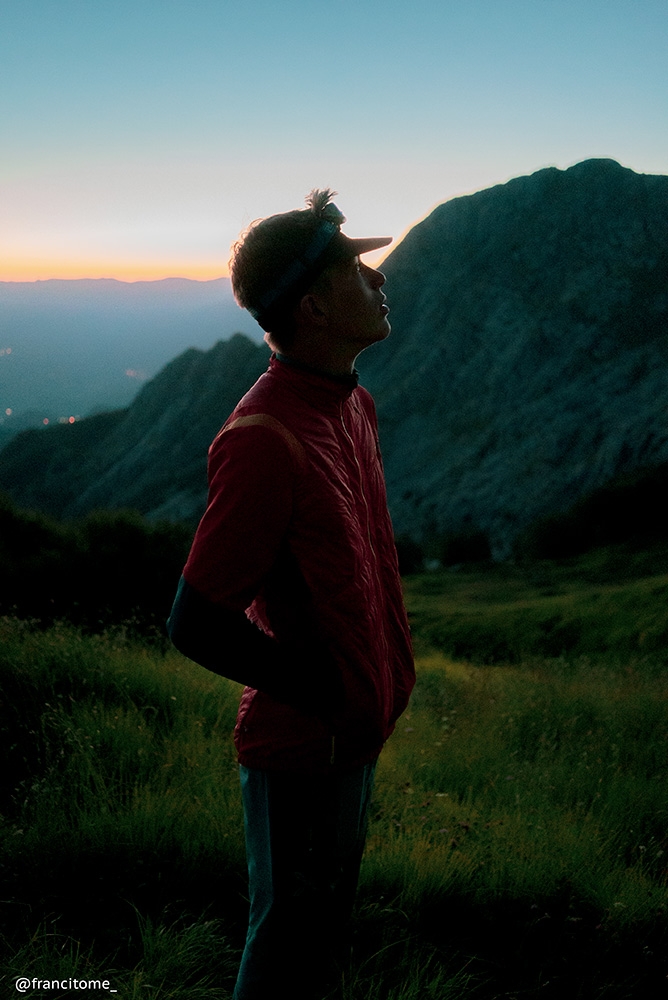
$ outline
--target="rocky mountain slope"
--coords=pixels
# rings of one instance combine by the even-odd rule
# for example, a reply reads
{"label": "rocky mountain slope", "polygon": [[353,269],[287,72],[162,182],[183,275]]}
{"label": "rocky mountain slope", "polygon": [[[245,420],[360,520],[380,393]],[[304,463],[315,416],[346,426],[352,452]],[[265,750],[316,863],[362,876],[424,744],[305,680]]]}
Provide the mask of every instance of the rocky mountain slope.
{"label": "rocky mountain slope", "polygon": [[364,379],[375,394],[381,420],[388,487],[397,531],[419,534],[482,530],[500,556],[518,531],[536,517],[562,510],[615,476],[668,460],[668,176],[638,175],[610,160],[589,160],[564,171],[551,168],[440,206],[408,235],[384,263],[393,332],[387,343],[359,358]]}
{"label": "rocky mountain slope", "polygon": [[[397,531],[421,539],[478,531],[487,536],[495,556],[507,555],[515,535],[536,518],[567,509],[578,499],[621,474],[668,461],[668,177],[636,174],[611,160],[590,160],[564,171],[551,168],[442,205],[408,234],[383,264],[393,332],[388,341],[369,350],[358,360],[363,381],[376,396],[392,513]],[[152,515],[195,518],[203,507],[206,446],[239,397],[266,366],[267,350],[239,336],[208,351],[186,351],[146,385],[129,409],[58,428],[23,433],[0,454],[0,486],[21,503],[71,517],[101,506],[132,506]]]}

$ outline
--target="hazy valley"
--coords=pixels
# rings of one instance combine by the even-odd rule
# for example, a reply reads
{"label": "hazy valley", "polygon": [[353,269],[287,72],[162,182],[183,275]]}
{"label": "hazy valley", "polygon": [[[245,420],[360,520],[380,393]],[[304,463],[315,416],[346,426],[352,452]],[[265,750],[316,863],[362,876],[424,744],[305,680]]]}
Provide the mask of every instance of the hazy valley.
{"label": "hazy valley", "polygon": [[0,282],[0,445],[21,429],[72,416],[81,417],[99,411],[128,405],[141,387],[178,353],[191,346],[205,349],[238,331],[260,340],[258,327],[234,302],[228,278],[202,282],[176,278],[159,281],[124,282],[108,279]]}

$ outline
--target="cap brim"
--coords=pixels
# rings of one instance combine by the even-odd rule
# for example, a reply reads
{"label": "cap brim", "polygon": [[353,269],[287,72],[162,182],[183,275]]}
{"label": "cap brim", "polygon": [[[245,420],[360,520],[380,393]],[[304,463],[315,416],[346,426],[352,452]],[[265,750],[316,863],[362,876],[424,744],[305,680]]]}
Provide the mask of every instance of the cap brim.
{"label": "cap brim", "polygon": [[388,245],[392,242],[393,237],[364,238],[356,239],[345,237],[346,242],[350,248],[351,255],[354,256],[360,255],[373,250],[379,249]]}

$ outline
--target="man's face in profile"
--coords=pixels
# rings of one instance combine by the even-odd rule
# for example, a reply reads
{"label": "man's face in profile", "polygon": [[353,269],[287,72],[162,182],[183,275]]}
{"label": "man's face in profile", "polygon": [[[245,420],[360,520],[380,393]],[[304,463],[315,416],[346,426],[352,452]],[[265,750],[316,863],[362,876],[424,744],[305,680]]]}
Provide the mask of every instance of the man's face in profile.
{"label": "man's face in profile", "polygon": [[323,274],[318,282],[317,300],[327,317],[332,329],[340,340],[350,344],[358,353],[374,343],[384,340],[389,334],[391,329],[387,316],[389,309],[385,303],[386,297],[381,289],[386,279],[381,272],[368,266],[358,257],[352,257],[330,266]]}

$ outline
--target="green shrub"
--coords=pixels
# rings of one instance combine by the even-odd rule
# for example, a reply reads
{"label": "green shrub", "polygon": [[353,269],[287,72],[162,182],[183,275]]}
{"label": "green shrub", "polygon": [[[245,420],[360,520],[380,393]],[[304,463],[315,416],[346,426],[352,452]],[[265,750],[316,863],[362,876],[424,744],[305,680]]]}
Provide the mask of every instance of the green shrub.
{"label": "green shrub", "polygon": [[0,495],[0,612],[34,620],[47,627],[59,620],[65,620],[91,631],[102,631],[114,624],[121,624],[145,636],[164,636],[164,626],[192,538],[192,528],[167,522],[152,524],[133,511],[96,512],[75,524],[60,524],[43,515],[20,510]]}

